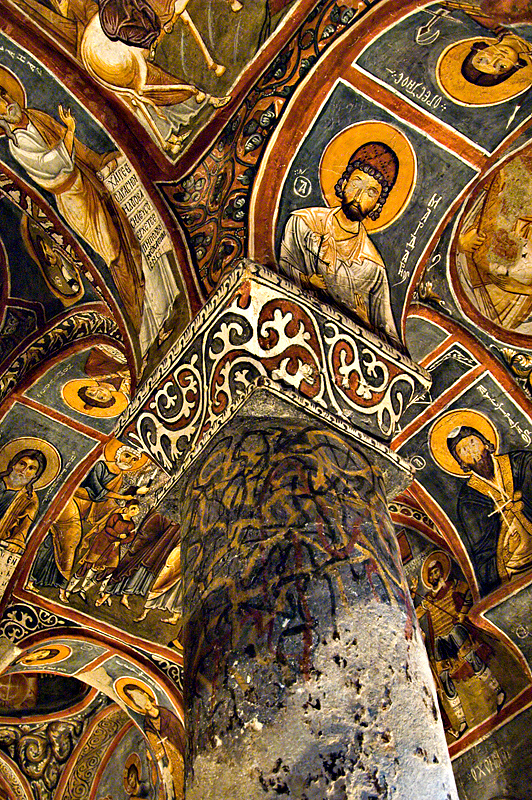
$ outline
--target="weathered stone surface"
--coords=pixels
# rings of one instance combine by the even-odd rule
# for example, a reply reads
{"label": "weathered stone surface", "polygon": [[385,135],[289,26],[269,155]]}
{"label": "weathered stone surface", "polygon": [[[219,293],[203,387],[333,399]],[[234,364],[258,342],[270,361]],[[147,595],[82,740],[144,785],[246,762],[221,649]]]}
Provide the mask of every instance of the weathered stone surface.
{"label": "weathered stone surface", "polygon": [[281,795],[299,800],[393,798],[447,800],[456,794],[427,659],[412,612],[381,481],[364,452],[343,437],[323,427],[271,420],[249,420],[245,428],[229,428],[209,447],[182,484],[183,556],[186,620],[185,700],[188,716],[190,742],[187,800],[274,798]]}

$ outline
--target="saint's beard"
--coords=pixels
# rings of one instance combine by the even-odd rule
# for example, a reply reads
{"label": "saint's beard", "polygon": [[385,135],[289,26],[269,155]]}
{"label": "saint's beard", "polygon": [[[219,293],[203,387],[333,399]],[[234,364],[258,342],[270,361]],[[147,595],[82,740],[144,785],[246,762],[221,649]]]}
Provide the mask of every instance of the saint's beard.
{"label": "saint's beard", "polygon": [[14,488],[19,489],[25,487],[29,483],[30,479],[25,476],[15,472],[11,472],[8,479],[10,485]]}
{"label": "saint's beard", "polygon": [[439,576],[437,581],[433,583],[429,581],[431,589],[433,593],[437,594],[440,589],[445,586],[445,580],[444,582],[443,576]]}
{"label": "saint's beard", "polygon": [[492,479],[494,476],[494,469],[493,460],[491,454],[488,450],[484,450],[478,461],[470,467],[471,470],[486,479]]}
{"label": "saint's beard", "polygon": [[23,109],[18,103],[13,102],[7,107],[5,115],[0,114],[0,130],[3,130],[10,141],[16,142],[16,137],[12,130],[11,126],[20,123],[23,118]]}
{"label": "saint's beard", "polygon": [[353,222],[357,222],[363,221],[367,217],[369,212],[363,212],[359,205],[356,201],[348,202],[343,197],[341,206],[343,214],[349,221]]}

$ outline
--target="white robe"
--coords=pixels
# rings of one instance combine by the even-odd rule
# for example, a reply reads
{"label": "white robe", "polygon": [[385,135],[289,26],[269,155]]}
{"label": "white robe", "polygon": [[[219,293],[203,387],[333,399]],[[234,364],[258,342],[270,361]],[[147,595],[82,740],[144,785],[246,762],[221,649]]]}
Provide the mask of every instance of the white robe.
{"label": "white robe", "polygon": [[281,271],[301,286],[301,276],[321,275],[333,300],[356,313],[360,299],[364,303],[370,323],[375,329],[384,333],[392,342],[400,342],[391,308],[389,286],[385,267],[380,255],[372,243],[362,223],[357,234],[343,241],[336,240],[333,224],[338,208],[306,208],[292,213],[286,224],[281,245],[279,264]]}

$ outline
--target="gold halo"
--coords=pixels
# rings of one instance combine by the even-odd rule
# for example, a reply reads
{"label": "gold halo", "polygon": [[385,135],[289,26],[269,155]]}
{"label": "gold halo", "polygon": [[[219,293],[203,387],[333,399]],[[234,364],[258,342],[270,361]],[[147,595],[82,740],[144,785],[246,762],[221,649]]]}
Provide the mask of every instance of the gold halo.
{"label": "gold halo", "polygon": [[448,45],[440,55],[436,67],[436,77],[438,85],[447,97],[457,104],[465,106],[488,106],[498,104],[513,98],[525,91],[532,85],[532,64],[518,70],[504,81],[494,86],[478,86],[467,81],[461,71],[462,64],[475,42],[487,42],[491,44],[497,43],[497,39],[482,37],[474,37]]}
{"label": "gold halo", "polygon": [[330,141],[322,155],[319,170],[321,188],[327,204],[331,207],[340,206],[340,200],[335,193],[335,185],[342,175],[352,154],[362,145],[374,141],[382,142],[392,148],[396,154],[399,164],[397,179],[387,199],[377,220],[364,219],[364,227],[371,232],[377,232],[389,226],[402,214],[410,199],[416,183],[417,164],[415,152],[406,136],[392,125],[378,121],[370,121],[357,123],[343,130]]}
{"label": "gold halo", "polygon": [[445,551],[437,550],[429,554],[422,565],[421,572],[421,579],[425,588],[430,590],[432,588],[428,580],[428,571],[435,561],[439,561],[441,563],[443,570],[443,581],[447,580],[451,571],[451,561],[449,556]]}
{"label": "gold halo", "polygon": [[431,454],[435,462],[446,472],[453,475],[464,476],[464,472],[450,452],[447,445],[447,438],[451,431],[460,426],[468,426],[476,429],[494,444],[496,452],[499,446],[499,438],[497,430],[491,421],[482,413],[468,409],[458,409],[446,413],[434,423],[429,433],[429,443]]}
{"label": "gold halo", "polygon": [[[67,645],[56,643],[49,644],[44,644],[20,657],[15,663],[38,668],[39,666],[59,663],[67,659],[72,653],[72,649]],[[53,655],[46,659],[39,660],[35,662],[26,660],[36,653],[45,650],[58,651]]]}
{"label": "gold halo", "polygon": [[108,408],[91,407],[87,408],[78,394],[79,389],[85,387],[89,388],[99,386],[99,382],[89,378],[69,380],[62,388],[62,396],[65,403],[71,408],[87,416],[99,418],[108,418],[117,416],[128,406],[128,401],[124,393],[118,390],[112,390],[111,393],[115,401],[114,405]]}
{"label": "gold halo", "polygon": [[134,752],[129,755],[124,764],[123,771],[123,785],[126,792],[130,791],[129,790],[129,783],[127,777],[128,770],[130,766],[135,765],[138,773],[139,779],[141,779],[142,775],[142,763],[139,754]]}
{"label": "gold halo", "polygon": [[17,77],[9,70],[6,67],[0,66],[0,84],[7,92],[11,98],[23,108],[26,108],[26,94],[23,85]]}
{"label": "gold halo", "polygon": [[[104,458],[109,462],[114,461],[116,453],[120,447],[124,446],[127,447],[133,451],[136,451],[133,446],[115,439],[111,439],[105,446],[104,451]],[[126,472],[135,472],[147,463],[149,457],[144,453],[139,453],[140,457],[138,464]]]}
{"label": "gold halo", "polygon": [[40,477],[33,485],[33,489],[43,489],[52,483],[57,476],[61,467],[61,456],[57,449],[49,443],[39,438],[31,437],[20,437],[9,442],[0,449],[0,472],[4,471],[12,457],[18,452],[25,449],[37,449],[43,452],[47,461],[47,465],[43,473]]}
{"label": "gold halo", "polygon": [[158,704],[157,698],[152,688],[148,684],[134,676],[123,676],[115,680],[114,685],[114,690],[116,694],[122,701],[126,705],[139,713],[144,713],[124,692],[124,687],[127,685],[135,685],[141,690],[147,693],[155,704]]}

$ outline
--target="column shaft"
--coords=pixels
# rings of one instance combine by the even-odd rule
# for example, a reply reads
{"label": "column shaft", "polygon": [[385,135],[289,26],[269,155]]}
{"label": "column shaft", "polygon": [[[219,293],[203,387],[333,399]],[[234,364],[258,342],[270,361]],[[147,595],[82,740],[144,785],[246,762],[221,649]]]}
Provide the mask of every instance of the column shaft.
{"label": "column shaft", "polygon": [[457,797],[426,654],[410,603],[380,475],[360,447],[324,427],[274,420],[253,419],[224,429],[181,482],[185,634],[185,702],[189,735],[187,800],[261,800],[283,796],[300,800],[372,800],[376,798],[450,800]]}

